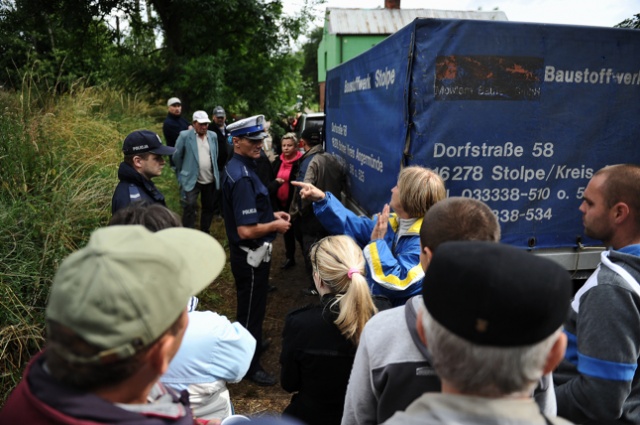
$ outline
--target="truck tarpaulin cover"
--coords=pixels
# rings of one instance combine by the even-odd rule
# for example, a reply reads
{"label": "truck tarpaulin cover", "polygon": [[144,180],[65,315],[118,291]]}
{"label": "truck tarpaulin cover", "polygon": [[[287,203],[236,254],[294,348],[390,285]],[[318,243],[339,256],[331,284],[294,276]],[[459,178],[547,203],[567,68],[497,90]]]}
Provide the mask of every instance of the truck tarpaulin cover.
{"label": "truck tarpaulin cover", "polygon": [[584,237],[579,207],[584,189],[594,172],[609,164],[640,162],[640,31],[589,27],[462,20],[418,19],[368,51],[328,73],[326,111],[327,150],[344,156],[350,167],[353,199],[369,213],[377,213],[388,200],[401,165],[419,164],[434,169],[444,178],[449,196],[470,197],[484,201],[494,210],[502,226],[503,242],[522,247],[545,248],[575,247],[579,239],[587,246],[597,243]]}

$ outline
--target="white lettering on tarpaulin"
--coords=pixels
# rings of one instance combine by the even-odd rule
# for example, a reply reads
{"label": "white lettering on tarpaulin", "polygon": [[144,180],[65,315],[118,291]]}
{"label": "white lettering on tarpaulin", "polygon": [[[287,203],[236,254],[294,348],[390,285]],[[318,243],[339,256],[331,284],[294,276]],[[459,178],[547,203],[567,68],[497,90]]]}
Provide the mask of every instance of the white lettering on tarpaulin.
{"label": "white lettering on tarpaulin", "polygon": [[333,148],[340,152],[345,153],[346,153],[347,147],[341,140],[334,137],[333,136],[331,140]]}
{"label": "white lettering on tarpaulin", "polygon": [[485,143],[479,146],[468,142],[464,145],[448,146],[443,143],[434,143],[434,158],[448,157],[449,158],[476,157],[522,157],[524,152],[524,148],[511,142],[507,142],[501,145],[488,145]]}
{"label": "white lettering on tarpaulin", "polygon": [[257,209],[256,208],[252,208],[250,209],[242,210],[242,215],[246,215],[255,214],[257,213]]}
{"label": "white lettering on tarpaulin", "polygon": [[447,95],[469,95],[474,93],[474,89],[470,87],[458,86],[440,86],[438,89],[438,95],[442,96]]}
{"label": "white lettering on tarpaulin", "polygon": [[593,175],[594,171],[593,168],[587,168],[584,164],[577,168],[571,168],[565,165],[559,165],[556,170],[555,179],[590,179]]}
{"label": "white lettering on tarpaulin", "polygon": [[544,169],[534,169],[523,166],[512,168],[505,166],[497,165],[492,168],[492,173],[491,178],[495,181],[513,181],[517,180],[525,182],[536,180],[542,181],[545,180],[547,175]]}
{"label": "white lettering on tarpaulin", "polygon": [[640,70],[636,72],[625,72],[616,71],[611,68],[602,68],[594,70],[587,67],[582,69],[562,69],[550,65],[545,66],[544,81],[547,82],[577,84],[597,84],[640,85]]}
{"label": "white lettering on tarpaulin", "polygon": [[395,69],[389,70],[386,66],[384,71],[377,69],[375,73],[375,88],[383,87],[387,90],[391,84],[392,86],[395,82]]}
{"label": "white lettering on tarpaulin", "polygon": [[380,159],[380,157],[374,158],[373,155],[368,155],[356,148],[356,154],[355,159],[359,162],[361,166],[366,164],[369,167],[381,173],[384,171],[383,163]]}
{"label": "white lettering on tarpaulin", "polygon": [[367,74],[366,78],[362,78],[358,75],[354,80],[350,81],[345,80],[344,89],[344,93],[349,93],[358,91],[369,90],[371,89],[371,76]]}
{"label": "white lettering on tarpaulin", "polygon": [[331,125],[331,130],[332,132],[342,136],[347,136],[347,125],[341,124],[336,124],[332,122]]}

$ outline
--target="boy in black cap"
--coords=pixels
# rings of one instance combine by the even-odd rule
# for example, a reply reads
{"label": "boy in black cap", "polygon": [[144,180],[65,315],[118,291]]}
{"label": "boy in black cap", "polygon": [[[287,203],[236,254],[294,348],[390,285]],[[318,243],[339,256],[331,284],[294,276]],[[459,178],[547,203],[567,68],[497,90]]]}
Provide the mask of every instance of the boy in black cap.
{"label": "boy in black cap", "polygon": [[151,179],[161,175],[165,162],[164,155],[171,155],[175,152],[175,148],[163,145],[158,135],[148,130],[138,130],[129,134],[125,139],[123,145],[124,161],[119,165],[118,176],[120,181],[115,190],[112,200],[112,214],[133,202],[142,200],[152,203],[159,203],[165,206],[165,199],[162,193],[156,188]]}
{"label": "boy in black cap", "polygon": [[503,424],[568,424],[565,420],[556,417],[550,418],[543,415],[530,395],[540,377],[552,371],[563,358],[567,342],[562,326],[569,306],[571,294],[571,281],[566,271],[555,263],[510,246],[486,242],[465,242],[445,242],[435,252],[425,276],[423,287],[424,308],[418,313],[417,326],[421,339],[431,352],[433,365],[442,382],[442,393],[425,393],[411,404],[404,412],[398,412],[384,424],[475,424],[480,423]]}

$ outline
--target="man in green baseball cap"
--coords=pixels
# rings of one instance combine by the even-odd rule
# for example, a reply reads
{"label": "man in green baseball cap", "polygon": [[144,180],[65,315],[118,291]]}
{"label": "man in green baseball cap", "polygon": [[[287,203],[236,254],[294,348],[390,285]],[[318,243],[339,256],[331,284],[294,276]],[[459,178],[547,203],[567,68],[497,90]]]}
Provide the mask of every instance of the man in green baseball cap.
{"label": "man in green baseball cap", "polygon": [[30,361],[23,379],[0,412],[0,423],[47,423],[68,424],[91,423],[128,424],[195,424],[187,401],[158,383],[180,346],[188,321],[186,308],[188,300],[206,287],[218,276],[225,264],[225,253],[220,244],[209,235],[192,229],[172,228],[153,233],[141,226],[112,226],[94,231],[87,245],[64,260],[56,274],[46,310],[47,342],[45,350]]}

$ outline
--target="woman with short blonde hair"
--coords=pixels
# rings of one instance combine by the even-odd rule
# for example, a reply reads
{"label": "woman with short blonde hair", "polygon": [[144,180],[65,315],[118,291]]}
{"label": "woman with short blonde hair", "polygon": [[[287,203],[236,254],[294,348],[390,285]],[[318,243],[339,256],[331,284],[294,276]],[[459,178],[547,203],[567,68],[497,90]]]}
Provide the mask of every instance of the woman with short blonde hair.
{"label": "woman with short blonde hair", "polygon": [[437,202],[447,197],[443,179],[432,170],[418,166],[410,166],[402,169],[398,177],[397,185],[391,189],[391,199],[383,208],[381,212],[370,218],[359,216],[344,207],[335,195],[329,192],[325,193],[309,183],[292,183],[300,188],[301,197],[312,201],[315,216],[327,231],[333,234],[345,234],[353,237],[363,250],[367,266],[367,278],[372,294],[388,297],[394,305],[402,305],[411,297],[420,293],[424,274],[420,261],[420,231],[424,215]]}
{"label": "woman with short blonde hair", "polygon": [[444,183],[441,177],[432,170],[418,166],[410,166],[402,169],[399,175],[397,183],[397,187],[400,194],[399,198],[402,207],[409,217],[420,218],[424,216],[430,207],[438,201],[446,198],[446,193]]}
{"label": "woman with short blonde hair", "polygon": [[309,425],[340,425],[347,386],[359,339],[366,322],[380,309],[389,307],[388,302],[372,299],[365,277],[365,262],[361,249],[350,236],[329,236],[315,243],[310,250],[314,282],[320,298],[320,303],[293,311],[287,315],[283,333],[283,345],[281,355],[281,385],[286,391],[295,393],[284,413],[297,418]]}

